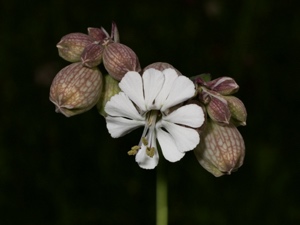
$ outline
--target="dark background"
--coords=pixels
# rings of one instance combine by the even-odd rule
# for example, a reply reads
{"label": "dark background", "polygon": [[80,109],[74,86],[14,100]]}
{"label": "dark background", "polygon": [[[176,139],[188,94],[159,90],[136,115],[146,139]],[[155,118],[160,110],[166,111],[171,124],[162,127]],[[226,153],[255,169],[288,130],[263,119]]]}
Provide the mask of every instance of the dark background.
{"label": "dark background", "polygon": [[191,151],[178,164],[167,163],[169,190],[169,225],[186,225],[203,224],[207,225],[300,224],[299,179],[300,174],[299,133],[299,75],[300,12],[296,5],[297,1],[251,0],[214,0],[198,1],[194,0],[160,1],[80,1],[54,0],[8,1],[0,0],[0,99],[1,103],[0,138],[0,225],[36,225],[155,224],[155,186],[156,170],[148,171],[139,168],[132,157],[127,156],[126,152],[140,140],[140,130],[119,139],[113,140],[106,130],[105,121],[94,108],[86,113],[70,118],[54,112],[54,106],[49,100],[49,89],[52,79],[59,70],[68,64],[57,55],[56,44],[63,35],[73,32],[86,32],[87,27],[104,27],[110,32],[111,21],[115,21],[118,26],[122,43],[131,47],[139,57],[142,67],[157,61],[166,61],[188,76],[209,72],[215,77],[232,76],[241,87],[236,96],[242,99],[248,110],[247,126],[239,129],[245,140],[247,153],[244,164],[239,171],[229,176],[215,178],[200,166]]}

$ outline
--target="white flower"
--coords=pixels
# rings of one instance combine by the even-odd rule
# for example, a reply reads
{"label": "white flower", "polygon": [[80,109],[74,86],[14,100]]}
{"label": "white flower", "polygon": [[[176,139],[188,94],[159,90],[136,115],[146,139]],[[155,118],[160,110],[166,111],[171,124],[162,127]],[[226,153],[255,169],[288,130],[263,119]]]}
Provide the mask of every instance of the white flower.
{"label": "white flower", "polygon": [[183,157],[187,151],[194,149],[198,144],[200,140],[199,134],[194,128],[200,127],[204,121],[204,114],[202,108],[195,104],[189,104],[179,107],[173,111],[169,109],[193,97],[195,93],[195,87],[192,81],[184,76],[179,76],[174,69],[166,69],[162,72],[152,68],[146,70],[142,76],[136,72],[127,72],[119,84],[122,91],[118,94],[112,97],[105,107],[105,110],[108,115],[106,118],[107,126],[109,132],[114,139],[122,136],[139,127],[144,126],[143,134],[138,146],[134,146],[128,153],[132,155],[136,155],[136,161],[140,167],[147,169],[152,169],[157,166],[159,157],[157,149],[156,139],[158,140],[162,153],[167,160],[171,162],[179,161]]}

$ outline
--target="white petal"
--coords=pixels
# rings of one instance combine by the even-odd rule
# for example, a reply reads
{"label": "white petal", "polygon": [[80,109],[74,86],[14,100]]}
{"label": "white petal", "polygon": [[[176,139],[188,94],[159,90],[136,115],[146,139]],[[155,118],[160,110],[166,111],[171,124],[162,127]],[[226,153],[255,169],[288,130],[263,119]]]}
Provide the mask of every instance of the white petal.
{"label": "white petal", "polygon": [[197,128],[201,126],[203,124],[204,120],[204,115],[203,111],[201,107],[195,104],[187,104],[189,105],[185,105],[175,110],[171,113],[163,118],[166,122],[167,121],[178,124],[185,125],[190,127]]}
{"label": "white petal", "polygon": [[175,143],[175,144],[180,152],[185,152],[191,150],[192,150],[199,144],[200,140],[200,138],[198,132],[194,129],[185,127],[172,123],[162,120],[157,124],[158,127],[161,126],[165,128],[169,134],[173,139]]}
{"label": "white petal", "polygon": [[163,86],[161,89],[160,93],[158,95],[155,100],[155,104],[157,109],[160,109],[164,103],[168,96],[172,87],[174,82],[178,76],[178,75],[174,69],[170,69],[169,67],[169,69],[165,69],[163,72],[165,79]]}
{"label": "white petal", "polygon": [[137,152],[136,157],[135,159],[137,163],[138,163],[141,168],[146,169],[153,169],[157,166],[159,159],[159,155],[156,146],[152,146],[156,149],[153,157],[149,157],[146,153],[146,146],[142,145],[142,148]]}
{"label": "white petal", "polygon": [[142,77],[144,85],[144,89],[145,101],[147,109],[147,110],[156,109],[158,109],[153,107],[153,105],[154,101],[158,94],[161,90],[164,83],[164,79],[165,79],[163,74],[161,71],[151,68],[144,72]]}
{"label": "white petal", "polygon": [[174,81],[169,95],[163,105],[161,109],[161,111],[164,111],[169,108],[173,106],[183,102],[189,99],[194,96],[195,92],[195,87],[193,82],[188,78],[184,76],[178,76],[176,80]]}
{"label": "white petal", "polygon": [[125,94],[126,93],[120,92],[119,94],[115,95],[106,103],[105,107],[105,111],[108,115],[113,116],[118,116],[125,117],[136,120],[144,120],[144,117],[139,114],[139,113],[133,104]]}
{"label": "white petal", "polygon": [[120,117],[115,117],[107,116],[106,119],[107,124],[107,128],[109,132],[113,138],[117,138],[122,136],[141,126],[143,126],[145,125],[145,121],[140,121],[127,119]]}
{"label": "white petal", "polygon": [[185,153],[180,152],[177,148],[174,138],[168,133],[162,129],[161,128],[157,128],[157,138],[161,148],[163,154],[166,159],[171,162],[175,162],[180,160],[185,154]]}
{"label": "white petal", "polygon": [[121,89],[129,98],[131,100],[143,111],[145,111],[146,110],[144,96],[143,89],[143,85],[141,76],[139,73],[132,71],[128,72],[127,72],[120,82],[119,85],[119,86]]}

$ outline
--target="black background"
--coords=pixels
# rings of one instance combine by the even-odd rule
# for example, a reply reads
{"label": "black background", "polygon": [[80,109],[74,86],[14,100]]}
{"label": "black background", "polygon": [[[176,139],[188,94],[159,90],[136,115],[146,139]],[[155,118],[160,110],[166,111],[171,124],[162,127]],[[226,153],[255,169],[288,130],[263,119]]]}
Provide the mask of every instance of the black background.
{"label": "black background", "polygon": [[103,27],[110,32],[111,21],[115,21],[119,29],[121,42],[132,48],[139,57],[142,67],[157,61],[169,62],[188,77],[209,71],[213,77],[232,76],[241,87],[236,96],[242,99],[247,108],[248,114],[247,126],[239,129],[245,140],[247,153],[244,164],[239,171],[229,176],[216,178],[204,170],[198,163],[193,153],[189,153],[178,163],[166,163],[169,187],[169,225],[193,225],[262,224],[267,225],[300,224],[299,187],[297,183],[300,174],[299,133],[299,69],[300,13],[295,1],[253,0],[236,0],[224,1],[218,0],[136,1],[96,0],[83,1],[51,0],[2,1],[0,3],[0,150],[0,225],[19,224],[32,225],[155,224],[155,184],[156,172],[140,169],[132,157],[127,156],[127,151],[138,142],[141,134],[139,130],[119,139],[112,139],[107,132],[104,121],[95,108],[84,114],[69,118],[54,112],[54,106],[49,100],[49,88],[56,73],[68,63],[58,56],[56,45],[63,35],[73,32],[86,32],[87,27]]}

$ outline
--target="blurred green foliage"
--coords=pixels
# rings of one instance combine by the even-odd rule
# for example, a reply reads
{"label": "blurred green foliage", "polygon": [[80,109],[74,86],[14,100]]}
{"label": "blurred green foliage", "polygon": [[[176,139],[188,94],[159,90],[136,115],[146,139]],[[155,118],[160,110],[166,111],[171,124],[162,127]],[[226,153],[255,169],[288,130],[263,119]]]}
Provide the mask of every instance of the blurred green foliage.
{"label": "blurred green foliage", "polygon": [[54,105],[48,100],[50,84],[56,73],[67,64],[57,54],[56,44],[63,35],[73,32],[86,32],[87,27],[105,27],[108,31],[112,20],[117,23],[122,43],[131,47],[137,54],[143,67],[157,61],[164,61],[172,64],[184,74],[189,76],[209,72],[213,77],[232,76],[241,87],[237,96],[244,101],[249,114],[247,126],[240,129],[246,143],[247,152],[244,166],[231,176],[216,178],[202,169],[191,152],[177,164],[167,163],[169,188],[169,225],[184,225],[270,224],[300,224],[300,203],[298,182],[300,174],[299,131],[299,61],[298,52],[300,40],[300,13],[295,1],[249,0],[239,1],[235,0],[229,1],[214,0],[138,1],[95,0],[85,1],[54,0],[44,1],[33,0],[17,1],[0,1],[0,63],[1,67],[0,84],[1,117],[0,126],[0,225],[29,225],[155,224],[155,171],[141,170],[126,152],[139,141],[140,130],[117,140],[112,139],[107,132],[104,119],[98,115],[96,109],[72,118],[67,118],[54,112]]}

